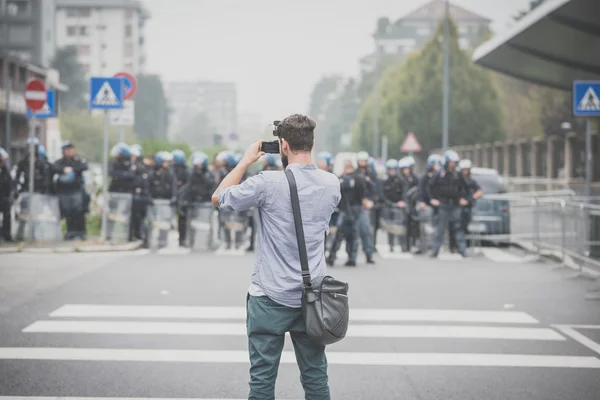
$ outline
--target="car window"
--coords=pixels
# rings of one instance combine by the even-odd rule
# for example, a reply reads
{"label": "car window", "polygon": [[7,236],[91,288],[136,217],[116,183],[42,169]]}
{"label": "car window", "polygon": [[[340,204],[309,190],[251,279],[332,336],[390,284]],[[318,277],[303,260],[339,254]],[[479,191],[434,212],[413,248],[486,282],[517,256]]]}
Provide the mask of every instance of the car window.
{"label": "car window", "polygon": [[472,177],[479,185],[485,194],[494,194],[505,193],[506,191],[502,183],[500,175],[494,174],[486,174],[484,175],[473,175]]}

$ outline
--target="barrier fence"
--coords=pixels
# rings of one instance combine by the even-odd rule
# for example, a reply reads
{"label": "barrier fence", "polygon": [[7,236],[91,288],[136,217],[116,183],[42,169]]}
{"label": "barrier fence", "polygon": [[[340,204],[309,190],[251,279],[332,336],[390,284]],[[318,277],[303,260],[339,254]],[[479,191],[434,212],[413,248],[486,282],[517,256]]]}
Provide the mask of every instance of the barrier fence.
{"label": "barrier fence", "polygon": [[484,196],[481,200],[495,205],[494,213],[487,212],[488,208],[481,209],[475,208],[470,228],[480,223],[485,229],[470,229],[468,239],[472,242],[488,241],[499,244],[504,243],[516,244],[541,254],[549,252],[560,257],[563,262],[575,262],[579,268],[588,267],[600,268],[600,198],[593,197],[589,198],[576,196],[573,191],[555,191],[549,192],[514,193]]}

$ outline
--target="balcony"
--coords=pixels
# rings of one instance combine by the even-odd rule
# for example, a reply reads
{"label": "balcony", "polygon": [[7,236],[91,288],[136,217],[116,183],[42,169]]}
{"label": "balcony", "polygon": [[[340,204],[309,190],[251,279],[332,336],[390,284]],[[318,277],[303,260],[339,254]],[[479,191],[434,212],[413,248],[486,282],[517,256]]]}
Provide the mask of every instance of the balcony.
{"label": "balcony", "polygon": [[28,23],[34,21],[34,16],[31,9],[30,2],[26,0],[7,0],[4,10],[0,10],[0,22],[24,22]]}

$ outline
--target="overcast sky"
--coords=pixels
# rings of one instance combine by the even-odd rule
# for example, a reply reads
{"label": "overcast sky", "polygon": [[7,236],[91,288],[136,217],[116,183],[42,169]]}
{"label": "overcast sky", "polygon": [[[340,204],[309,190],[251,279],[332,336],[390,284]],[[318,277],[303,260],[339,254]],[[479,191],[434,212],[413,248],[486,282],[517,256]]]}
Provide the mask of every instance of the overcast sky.
{"label": "overcast sky", "polygon": [[[267,122],[294,112],[307,112],[309,95],[314,85],[323,74],[338,73],[346,75],[358,75],[358,58],[370,52],[374,45],[371,37],[379,17],[388,17],[393,21],[428,1],[422,0],[142,0],[153,16],[147,25],[148,72],[160,74],[165,82],[173,80],[219,80],[237,82],[239,113],[259,113]],[[527,7],[529,0],[452,0],[456,4],[494,20],[492,27],[496,33],[505,30],[516,11]]]}

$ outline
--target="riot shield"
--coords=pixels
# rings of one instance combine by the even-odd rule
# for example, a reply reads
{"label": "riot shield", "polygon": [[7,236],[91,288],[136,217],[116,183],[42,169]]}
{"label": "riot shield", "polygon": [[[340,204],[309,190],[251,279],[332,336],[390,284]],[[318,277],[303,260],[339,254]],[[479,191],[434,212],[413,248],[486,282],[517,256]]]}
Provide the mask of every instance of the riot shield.
{"label": "riot shield", "polygon": [[419,249],[421,253],[425,253],[432,248],[433,238],[435,234],[436,230],[437,222],[437,209],[428,206],[424,209],[419,211],[419,222],[420,234]]}
{"label": "riot shield", "polygon": [[[30,197],[29,193],[21,193],[16,202],[15,209],[16,224],[13,224],[13,237],[18,241],[24,240],[38,242],[57,242],[61,241],[63,236],[60,224],[61,219],[60,214],[59,200],[56,196],[34,193],[30,202]],[[32,213],[30,218],[30,205]]]}
{"label": "riot shield", "polygon": [[129,241],[130,233],[131,214],[133,198],[133,195],[129,193],[123,193],[109,192],[106,235],[107,240],[117,242],[125,242]]}
{"label": "riot shield", "polygon": [[235,212],[231,211],[222,211],[220,217],[221,218],[223,239],[226,249],[236,248],[236,250],[242,248],[243,246],[247,246],[248,238],[247,232],[249,225],[249,216],[248,211]]}
{"label": "riot shield", "polygon": [[196,203],[190,206],[186,209],[187,217],[187,246],[194,251],[212,251],[217,249],[219,245],[218,241],[214,240],[216,236],[213,231],[216,229],[217,225],[214,224],[216,211],[214,207],[211,203],[206,202],[204,203]]}
{"label": "riot shield", "polygon": [[406,220],[406,211],[402,208],[395,206],[386,206],[382,208],[380,220],[380,225],[382,230],[393,235],[400,236],[404,236],[406,233],[405,218]]}
{"label": "riot shield", "polygon": [[175,213],[174,208],[171,204],[170,200],[156,199],[149,208],[148,212],[149,226],[149,240],[148,244],[150,249],[155,250],[162,248],[167,247],[168,243],[168,235],[171,228],[171,224]]}

